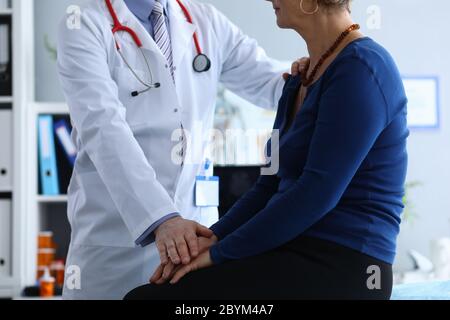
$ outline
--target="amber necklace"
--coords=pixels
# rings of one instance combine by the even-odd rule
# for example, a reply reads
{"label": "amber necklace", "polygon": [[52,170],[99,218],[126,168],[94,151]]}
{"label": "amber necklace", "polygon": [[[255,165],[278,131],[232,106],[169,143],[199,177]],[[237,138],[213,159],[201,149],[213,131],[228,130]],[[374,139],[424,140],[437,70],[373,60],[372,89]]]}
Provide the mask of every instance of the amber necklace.
{"label": "amber necklace", "polygon": [[307,77],[307,69],[303,74],[303,78],[302,82],[303,86],[307,87],[311,85],[317,73],[320,68],[324,63],[334,52],[347,36],[352,32],[360,29],[360,25],[358,24],[353,24],[347,29],[343,32],[341,34],[330,48],[322,55],[320,59],[316,65],[313,69],[309,77]]}

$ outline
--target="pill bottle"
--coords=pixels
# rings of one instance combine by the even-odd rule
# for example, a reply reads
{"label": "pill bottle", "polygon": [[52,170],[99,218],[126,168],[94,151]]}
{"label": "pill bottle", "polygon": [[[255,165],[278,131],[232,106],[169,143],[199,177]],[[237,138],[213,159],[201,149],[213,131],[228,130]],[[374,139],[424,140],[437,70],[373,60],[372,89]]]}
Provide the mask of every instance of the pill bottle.
{"label": "pill bottle", "polygon": [[39,281],[40,293],[40,297],[47,298],[52,297],[54,296],[55,282],[55,278],[54,278],[50,275],[50,271],[49,268],[46,268],[44,274],[40,279]]}
{"label": "pill bottle", "polygon": [[52,277],[54,277],[56,281],[56,285],[59,287],[63,287],[64,283],[65,272],[65,268],[64,261],[62,260],[55,260],[51,265],[50,269]]}
{"label": "pill bottle", "polygon": [[41,249],[38,249],[38,265],[41,266],[46,266],[50,267],[51,263],[55,260],[55,249],[45,248]]}
{"label": "pill bottle", "polygon": [[38,236],[38,248],[42,249],[45,248],[53,248],[53,232],[49,231],[44,231],[46,232],[40,232]]}

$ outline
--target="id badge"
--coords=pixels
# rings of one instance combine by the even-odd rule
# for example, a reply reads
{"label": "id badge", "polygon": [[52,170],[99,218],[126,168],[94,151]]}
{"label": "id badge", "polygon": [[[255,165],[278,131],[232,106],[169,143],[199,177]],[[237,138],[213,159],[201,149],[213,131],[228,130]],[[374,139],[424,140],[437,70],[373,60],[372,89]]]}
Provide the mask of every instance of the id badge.
{"label": "id badge", "polygon": [[215,176],[208,177],[204,176],[197,176],[196,180],[195,193],[195,205],[198,207],[219,207],[219,177]]}

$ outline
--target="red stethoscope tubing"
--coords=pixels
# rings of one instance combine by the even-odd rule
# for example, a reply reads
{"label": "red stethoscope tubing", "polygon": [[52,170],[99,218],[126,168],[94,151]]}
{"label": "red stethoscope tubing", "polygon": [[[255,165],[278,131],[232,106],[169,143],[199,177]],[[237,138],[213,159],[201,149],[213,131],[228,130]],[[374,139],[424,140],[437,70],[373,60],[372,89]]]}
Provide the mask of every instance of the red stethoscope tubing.
{"label": "red stethoscope tubing", "polygon": [[[190,24],[193,24],[193,20],[191,15],[186,7],[181,1],[182,0],[176,0],[183,12],[186,18]],[[194,38],[194,42],[197,50],[197,52],[200,56],[202,53],[201,47],[198,38],[197,33],[194,33],[193,38]]]}
{"label": "red stethoscope tubing", "polygon": [[[106,4],[109,12],[113,20],[113,26],[112,33],[114,34],[120,31],[122,31],[128,33],[133,39],[133,40],[140,49],[142,47],[142,43],[140,39],[134,31],[130,28],[126,26],[122,25],[122,24],[119,20],[110,0],[106,0]],[[116,40],[116,46],[118,50],[120,49],[120,45]]]}
{"label": "red stethoscope tubing", "polygon": [[[109,12],[113,20],[113,26],[112,33],[114,34],[121,31],[128,33],[132,38],[136,45],[140,48],[142,47],[142,43],[135,31],[128,27],[123,25],[118,18],[116,13],[110,0],[105,0]],[[183,12],[185,16],[189,23],[193,24],[193,20],[191,15],[186,7],[180,0],[176,0]],[[200,56],[202,54],[202,50],[198,38],[197,33],[194,33],[193,37],[197,52]],[[116,40],[116,46],[119,51],[120,47]]]}

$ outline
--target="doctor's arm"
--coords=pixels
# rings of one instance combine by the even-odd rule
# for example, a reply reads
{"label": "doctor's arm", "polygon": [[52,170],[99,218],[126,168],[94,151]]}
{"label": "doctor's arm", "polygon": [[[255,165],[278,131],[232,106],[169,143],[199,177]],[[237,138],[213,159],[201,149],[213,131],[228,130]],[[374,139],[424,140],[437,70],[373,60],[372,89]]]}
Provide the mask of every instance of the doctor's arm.
{"label": "doctor's arm", "polygon": [[[114,49],[114,44],[108,42],[96,23],[91,20],[89,14],[82,13],[80,29],[69,29],[63,20],[60,26],[58,41],[58,69],[62,86],[70,111],[71,119],[77,131],[80,143],[94,165],[132,237],[136,241],[141,238],[149,228],[162,218],[178,211],[169,195],[157,179],[154,171],[126,121],[126,110],[119,99],[118,88],[111,76],[108,64],[109,57],[107,51]],[[194,251],[197,244],[197,233],[209,233],[195,222],[173,217],[156,228],[157,245],[163,262],[167,262],[167,251],[171,252],[171,256],[178,264],[181,256],[184,263],[190,259],[187,247],[192,244]]]}
{"label": "doctor's arm", "polygon": [[247,36],[225,16],[216,9],[212,9],[211,16],[212,24],[218,40],[218,45],[220,49],[220,61],[222,65],[220,80],[228,89],[245,99],[260,107],[269,109],[273,109],[278,105],[278,101],[281,95],[284,84],[283,74],[286,70],[280,66],[279,62],[268,57],[264,50],[260,47],[256,41]]}

